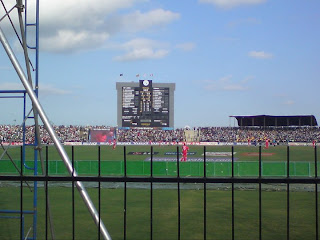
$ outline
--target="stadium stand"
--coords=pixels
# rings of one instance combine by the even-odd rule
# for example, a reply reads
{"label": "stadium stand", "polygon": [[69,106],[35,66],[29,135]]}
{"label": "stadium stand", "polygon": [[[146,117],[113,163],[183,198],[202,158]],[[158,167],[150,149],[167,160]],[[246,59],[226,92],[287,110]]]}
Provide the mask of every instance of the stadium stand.
{"label": "stadium stand", "polygon": [[[180,142],[190,140],[200,142],[239,142],[244,143],[249,141],[263,141],[268,139],[272,142],[282,143],[291,142],[297,142],[310,143],[315,140],[318,142],[320,141],[320,127],[282,127],[278,128],[270,127],[266,128],[252,127],[242,128],[244,127],[200,127],[193,130],[187,130],[180,128],[174,130],[150,129],[133,128],[127,129],[117,129],[117,142],[143,142],[147,143],[154,142]],[[111,127],[103,126],[83,126],[71,125],[67,126],[62,125],[58,126],[54,126],[54,128],[62,142],[88,142],[89,129],[106,129]],[[21,143],[23,138],[23,132],[19,125],[0,125],[0,142],[6,142]],[[34,140],[34,126],[26,126],[26,142],[31,144]],[[40,128],[41,136],[43,144],[50,144],[51,142],[48,134],[42,125]]]}
{"label": "stadium stand", "polygon": [[277,127],[292,126],[318,126],[317,121],[314,115],[307,115],[285,116],[281,116],[261,115],[257,115],[253,116],[229,116],[237,118],[238,126],[243,127],[253,126],[268,127],[273,126]]}

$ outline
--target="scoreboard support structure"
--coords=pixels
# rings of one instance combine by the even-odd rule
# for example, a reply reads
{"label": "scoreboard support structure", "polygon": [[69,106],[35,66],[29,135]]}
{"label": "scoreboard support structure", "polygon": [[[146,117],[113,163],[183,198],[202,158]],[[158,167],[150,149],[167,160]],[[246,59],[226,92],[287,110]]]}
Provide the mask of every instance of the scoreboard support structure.
{"label": "scoreboard support structure", "polygon": [[116,82],[117,96],[117,123],[118,127],[151,127],[174,128],[174,99],[175,83],[155,83],[151,80],[139,80],[139,82]]}

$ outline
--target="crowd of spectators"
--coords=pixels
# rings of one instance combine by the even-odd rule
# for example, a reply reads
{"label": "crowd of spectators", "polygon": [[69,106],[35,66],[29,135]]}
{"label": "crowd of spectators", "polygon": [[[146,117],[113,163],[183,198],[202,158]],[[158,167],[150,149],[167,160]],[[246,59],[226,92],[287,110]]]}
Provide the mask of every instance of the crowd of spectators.
{"label": "crowd of spectators", "polygon": [[[72,126],[74,125],[67,126],[61,125],[63,126],[53,126],[54,130],[61,142],[80,142],[87,141],[88,137],[88,134],[90,127],[78,126]],[[0,142],[22,142],[23,138],[23,130],[21,126],[17,125],[0,125]],[[30,126],[25,126],[25,143],[33,143],[35,139],[35,126],[34,125]],[[41,141],[44,144],[48,144],[52,143],[51,138],[46,130],[43,125],[39,126]]]}
{"label": "crowd of spectators", "polygon": [[129,129],[120,129],[117,133],[119,142],[179,142],[184,140],[183,129],[170,130],[148,129],[142,129],[133,128]]}
{"label": "crowd of spectators", "polygon": [[271,128],[273,127],[265,128],[250,128],[228,127],[209,127],[207,128],[201,128],[200,141],[230,142],[237,142],[260,141],[264,141],[267,139],[274,142],[311,142],[315,140],[319,142],[320,140],[320,127],[293,127]]}
{"label": "crowd of spectators", "polygon": [[[202,127],[200,128],[195,128],[194,130],[198,137],[198,141],[203,142],[237,142],[260,141],[264,141],[268,139],[273,142],[307,142],[320,141],[320,127],[296,127],[274,128],[250,128],[228,127]],[[186,141],[185,136],[185,129],[165,130],[143,128],[145,129],[132,128],[130,129],[118,129],[116,133],[118,143],[119,142],[177,142]],[[108,126],[83,126],[73,125],[63,126],[53,126],[54,129],[61,142],[88,142],[90,129],[108,129]],[[18,125],[0,125],[0,142],[22,142],[23,136],[23,129]],[[33,143],[35,138],[35,126],[26,126],[25,137],[26,143]],[[41,124],[40,131],[41,140],[43,144],[48,144],[52,143],[51,138],[45,129]]]}

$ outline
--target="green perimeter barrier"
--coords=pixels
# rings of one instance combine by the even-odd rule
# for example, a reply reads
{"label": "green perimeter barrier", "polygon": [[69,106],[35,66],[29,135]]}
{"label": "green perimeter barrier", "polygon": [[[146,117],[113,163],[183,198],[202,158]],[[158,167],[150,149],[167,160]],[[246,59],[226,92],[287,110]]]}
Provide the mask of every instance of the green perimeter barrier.
{"label": "green perimeter barrier", "polygon": [[[206,162],[206,173],[207,177],[230,177],[232,174],[232,166],[231,162]],[[255,177],[259,176],[259,162],[234,162],[234,176],[239,177]],[[310,162],[291,162],[289,166],[289,172],[291,177],[313,177],[315,174],[314,163]],[[261,168],[262,172],[262,176],[282,177],[287,175],[287,162],[262,162]],[[151,172],[151,163],[146,161],[127,161],[127,176],[149,176]],[[153,162],[153,176],[177,176],[177,162]],[[179,162],[180,176],[203,176],[204,169],[203,162]],[[124,161],[101,161],[101,175],[124,176]],[[98,175],[98,161],[84,161],[74,161],[75,169],[79,175]],[[48,171],[50,175],[69,175],[69,174],[63,162],[54,160],[49,162]],[[9,174],[18,174],[18,172],[9,160],[0,160],[0,173]],[[24,169],[23,171],[25,175],[29,175],[33,174],[33,170]],[[34,164],[33,161],[26,161],[26,164],[32,168]],[[38,175],[41,175],[41,166],[39,161],[38,164]],[[20,161],[15,161],[16,164],[20,171]]]}

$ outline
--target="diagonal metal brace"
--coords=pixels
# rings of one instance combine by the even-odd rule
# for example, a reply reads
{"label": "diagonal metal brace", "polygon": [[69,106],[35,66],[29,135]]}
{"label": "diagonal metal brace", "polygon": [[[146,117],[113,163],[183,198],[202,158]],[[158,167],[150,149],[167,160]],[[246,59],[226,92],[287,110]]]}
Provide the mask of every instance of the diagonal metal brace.
{"label": "diagonal metal brace", "polygon": [[[73,169],[72,164],[66,152],[56,134],[37,97],[32,88],[32,87],[24,73],[22,68],[19,63],[10,46],[0,26],[0,40],[6,52],[20,79],[30,98],[50,136],[56,147],[58,152],[64,163],[69,173],[74,175],[76,177],[78,176],[77,172]],[[75,184],[79,192],[91,215],[95,223],[99,228],[102,235],[105,240],[111,240],[111,237],[107,230],[85,188],[81,181],[76,181]]]}

